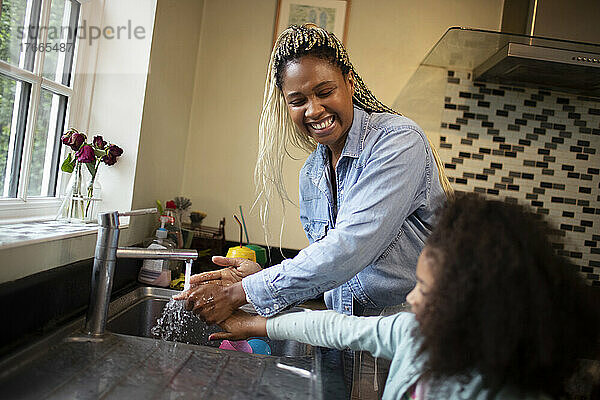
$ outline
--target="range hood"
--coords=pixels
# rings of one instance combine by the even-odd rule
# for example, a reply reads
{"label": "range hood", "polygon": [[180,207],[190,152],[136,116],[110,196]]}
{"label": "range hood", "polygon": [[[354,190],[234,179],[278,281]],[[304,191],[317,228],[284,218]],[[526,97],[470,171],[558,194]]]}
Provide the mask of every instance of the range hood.
{"label": "range hood", "polygon": [[501,31],[507,33],[522,34],[505,38],[509,41],[494,54],[473,70],[474,80],[542,87],[579,94],[600,96],[600,46],[593,47],[600,43],[600,33],[596,19],[600,12],[600,3],[587,0],[569,0],[569,7],[565,8],[564,0],[504,0],[502,11]]}
{"label": "range hood", "polygon": [[468,70],[472,73],[474,81],[491,82],[503,84],[556,90],[585,96],[600,97],[600,44],[589,43],[518,34],[459,27],[451,27],[444,35],[424,59],[420,66],[432,66],[458,70]]}
{"label": "range hood", "polygon": [[[598,53],[593,53],[573,50],[562,47],[547,47],[527,43],[509,42],[497,52],[473,70],[473,77],[475,81],[480,81],[540,87],[546,87],[551,89],[583,95],[600,96],[600,45]],[[532,42],[538,38],[532,37]],[[562,43],[553,43],[558,46]]]}

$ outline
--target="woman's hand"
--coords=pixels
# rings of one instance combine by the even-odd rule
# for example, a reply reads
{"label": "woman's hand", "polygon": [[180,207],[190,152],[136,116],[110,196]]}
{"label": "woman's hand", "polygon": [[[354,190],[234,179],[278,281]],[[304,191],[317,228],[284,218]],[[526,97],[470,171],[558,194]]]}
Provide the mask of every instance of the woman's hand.
{"label": "woman's hand", "polygon": [[202,273],[191,276],[190,281],[192,288],[173,297],[176,300],[182,300],[187,299],[194,286],[207,283],[224,286],[228,286],[241,281],[246,276],[248,276],[261,270],[260,265],[250,260],[241,258],[228,258],[219,256],[215,256],[211,259],[215,264],[229,267],[218,270]]}
{"label": "woman's hand", "polygon": [[246,296],[241,283],[242,278],[262,270],[260,265],[250,260],[239,258],[229,258],[216,256],[211,259],[215,264],[229,267],[219,270],[193,275],[190,279],[191,288],[173,297],[176,300],[186,300],[185,309],[193,312],[200,318],[210,324],[220,323],[227,318],[238,308],[246,303]]}
{"label": "woman's hand", "polygon": [[212,259],[213,263],[222,266],[230,267],[231,268],[219,270],[222,271],[231,270],[233,275],[229,278],[226,274],[223,278],[230,279],[228,278],[235,279],[236,276],[240,281],[243,277],[248,276],[262,270],[259,264],[253,261],[243,258],[231,258],[219,256],[213,256]]}
{"label": "woman's hand", "polygon": [[192,311],[201,319],[209,324],[218,324],[230,317],[233,312],[246,303],[246,296],[241,281],[227,286],[213,283],[201,283],[187,291],[187,297],[182,297],[182,299],[186,298],[185,307],[186,311]]}
{"label": "woman's hand", "polygon": [[197,286],[203,284],[212,284],[224,286],[228,286],[241,281],[243,277],[248,276],[261,270],[260,265],[250,260],[239,258],[228,258],[215,255],[212,259],[215,264],[222,266],[229,266],[228,268],[196,274],[190,277],[190,282],[191,288],[174,296],[173,299],[178,300],[186,300]]}
{"label": "woman's hand", "polygon": [[266,327],[266,323],[267,319],[258,315],[252,315],[240,310],[236,310],[230,317],[220,323],[219,326],[227,332],[212,333],[209,337],[209,340],[220,340],[224,339],[233,340],[238,340],[245,339],[256,336],[261,337],[267,336]]}
{"label": "woman's hand", "polygon": [[242,258],[230,258],[218,256],[214,256],[212,259],[213,263],[222,266],[229,267],[220,270],[207,272],[195,275],[190,278],[190,282],[192,285],[206,282],[219,284],[226,286],[240,281],[245,277],[262,270],[259,264],[250,260]]}

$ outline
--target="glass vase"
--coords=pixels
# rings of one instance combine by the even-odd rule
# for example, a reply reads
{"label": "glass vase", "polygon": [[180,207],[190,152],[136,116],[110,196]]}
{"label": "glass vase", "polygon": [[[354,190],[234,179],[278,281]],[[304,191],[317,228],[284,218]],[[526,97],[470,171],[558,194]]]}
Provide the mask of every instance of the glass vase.
{"label": "glass vase", "polygon": [[84,222],[89,223],[97,223],[97,216],[100,206],[102,199],[102,190],[101,185],[98,178],[98,169],[94,177],[90,175],[85,185],[86,190],[84,200],[85,209],[84,210]]}
{"label": "glass vase", "polygon": [[84,169],[82,163],[77,162],[67,187],[67,191],[58,214],[57,219],[73,223],[97,223],[97,215],[101,198],[101,187],[99,182],[97,173],[93,176],[87,172],[87,168]]}

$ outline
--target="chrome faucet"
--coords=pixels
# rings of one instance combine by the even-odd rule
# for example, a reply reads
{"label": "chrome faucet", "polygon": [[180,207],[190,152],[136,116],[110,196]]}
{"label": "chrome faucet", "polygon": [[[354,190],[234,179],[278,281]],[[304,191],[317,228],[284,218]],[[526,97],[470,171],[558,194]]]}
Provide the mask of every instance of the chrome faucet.
{"label": "chrome faucet", "polygon": [[165,259],[176,260],[193,260],[198,258],[197,250],[183,249],[149,249],[130,247],[118,248],[119,228],[119,216],[136,216],[157,213],[157,208],[151,208],[126,212],[112,212],[100,213],[98,217],[99,227],[95,252],[92,276],[90,301],[86,318],[85,331],[88,336],[98,337],[104,334],[110,297],[112,289],[114,271],[117,258]]}

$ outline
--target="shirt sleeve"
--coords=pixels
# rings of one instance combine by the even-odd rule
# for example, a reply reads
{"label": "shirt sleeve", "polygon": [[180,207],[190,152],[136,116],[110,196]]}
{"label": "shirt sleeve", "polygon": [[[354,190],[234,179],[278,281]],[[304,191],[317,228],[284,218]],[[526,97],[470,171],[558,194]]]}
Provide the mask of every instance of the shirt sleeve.
{"label": "shirt sleeve", "polygon": [[338,214],[335,228],[328,231],[325,237],[302,250],[297,256],[245,278],[241,281],[245,291],[258,313],[264,316],[271,316],[291,305],[317,296],[344,283],[378,258],[401,233],[402,224],[425,200],[431,174],[425,173],[430,162],[424,136],[415,125],[407,124],[400,127],[394,127],[382,132],[372,132],[376,141],[365,159],[360,176],[354,185],[347,188],[339,187],[343,200]]}
{"label": "shirt sleeve", "polygon": [[267,333],[270,338],[276,340],[294,340],[312,345],[333,348],[341,350],[347,349],[368,351],[376,357],[391,359],[398,348],[405,348],[405,343],[412,340],[413,315],[409,313],[400,313],[385,317],[360,317],[344,315],[331,310],[326,311],[315,311],[295,312],[276,316],[267,320]]}

